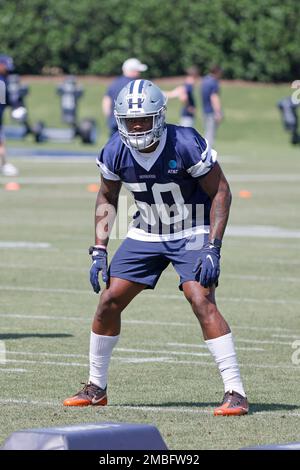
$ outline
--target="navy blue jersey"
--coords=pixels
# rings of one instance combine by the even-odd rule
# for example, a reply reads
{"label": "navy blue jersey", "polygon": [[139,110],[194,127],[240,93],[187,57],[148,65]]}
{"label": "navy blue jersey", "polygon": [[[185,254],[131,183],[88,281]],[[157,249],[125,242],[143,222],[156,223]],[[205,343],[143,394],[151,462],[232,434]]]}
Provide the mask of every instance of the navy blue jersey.
{"label": "navy blue jersey", "polygon": [[128,233],[129,237],[141,240],[156,241],[165,241],[182,238],[199,233],[209,233],[209,216],[211,204],[209,196],[201,188],[198,178],[208,173],[213,167],[216,161],[216,152],[208,147],[207,141],[193,128],[182,127],[168,124],[156,150],[151,153],[142,153],[128,148],[121,141],[118,133],[114,134],[103,149],[97,159],[97,163],[104,178],[110,180],[121,181],[124,185],[133,195],[138,209]]}

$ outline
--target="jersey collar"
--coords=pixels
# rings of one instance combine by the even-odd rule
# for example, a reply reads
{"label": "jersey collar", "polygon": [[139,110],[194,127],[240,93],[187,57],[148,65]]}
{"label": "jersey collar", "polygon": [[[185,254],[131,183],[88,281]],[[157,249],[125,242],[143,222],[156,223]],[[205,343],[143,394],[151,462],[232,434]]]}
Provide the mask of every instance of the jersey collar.
{"label": "jersey collar", "polygon": [[167,137],[167,128],[166,128],[163,133],[160,139],[159,144],[155,150],[155,151],[146,154],[130,148],[130,151],[135,161],[147,171],[151,169],[162,152],[165,146]]}

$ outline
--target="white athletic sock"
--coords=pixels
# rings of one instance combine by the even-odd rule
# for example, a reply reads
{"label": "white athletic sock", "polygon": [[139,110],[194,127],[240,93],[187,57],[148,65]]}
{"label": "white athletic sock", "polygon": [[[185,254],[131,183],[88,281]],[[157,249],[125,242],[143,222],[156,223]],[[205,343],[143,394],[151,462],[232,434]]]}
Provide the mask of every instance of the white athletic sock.
{"label": "white athletic sock", "polygon": [[90,341],[90,351],[89,355],[90,361],[90,370],[89,381],[95,384],[103,389],[107,386],[108,369],[113,349],[117,343],[120,335],[114,336],[107,336],[95,334],[92,330],[91,332]]}
{"label": "white athletic sock", "polygon": [[246,396],[240,375],[239,367],[237,361],[234,344],[233,340],[232,333],[227,334],[217,338],[211,339],[205,341],[209,349],[217,364],[223,380],[225,392],[233,390],[244,396]]}

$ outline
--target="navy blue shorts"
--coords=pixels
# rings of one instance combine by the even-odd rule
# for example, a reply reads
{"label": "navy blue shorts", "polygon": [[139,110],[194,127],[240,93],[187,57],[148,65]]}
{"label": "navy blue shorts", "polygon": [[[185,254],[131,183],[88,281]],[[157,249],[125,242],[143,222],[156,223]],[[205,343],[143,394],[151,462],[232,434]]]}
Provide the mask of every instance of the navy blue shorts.
{"label": "navy blue shorts", "polygon": [[127,238],[122,243],[113,257],[109,269],[109,275],[115,277],[139,283],[145,284],[150,289],[154,289],[162,273],[171,262],[180,278],[179,288],[181,289],[182,284],[187,281],[199,281],[200,272],[196,275],[192,272],[198,256],[198,251],[208,239],[208,234],[198,236],[196,241],[194,237],[165,242],[148,242]]}

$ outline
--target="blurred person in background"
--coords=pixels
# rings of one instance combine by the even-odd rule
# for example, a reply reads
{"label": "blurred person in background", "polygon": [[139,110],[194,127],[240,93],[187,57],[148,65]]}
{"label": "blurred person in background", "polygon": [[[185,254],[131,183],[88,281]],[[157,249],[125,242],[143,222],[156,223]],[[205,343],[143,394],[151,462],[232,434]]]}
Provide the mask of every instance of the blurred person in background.
{"label": "blurred person in background", "polygon": [[281,113],[282,120],[284,128],[291,134],[291,144],[295,145],[300,143],[300,134],[298,130],[298,123],[299,119],[298,118],[297,109],[300,105],[300,103],[293,101],[292,97],[288,96],[280,100],[277,105]]}
{"label": "blurred person in background", "polygon": [[179,125],[186,127],[195,127],[196,105],[194,95],[194,87],[196,83],[199,76],[199,70],[197,66],[192,66],[186,69],[186,76],[183,84],[170,91],[164,92],[167,98],[178,98],[182,104],[182,108],[181,108]]}
{"label": "blurred person in background", "polygon": [[14,67],[12,58],[6,55],[0,55],[0,106],[0,173],[5,176],[14,176],[18,174],[17,168],[6,160],[6,152],[4,136],[3,123],[3,114],[6,107],[9,102],[9,98],[7,92],[7,77],[9,73],[13,71]]}
{"label": "blurred person in background", "polygon": [[118,127],[114,115],[114,104],[120,91],[132,80],[139,78],[141,74],[141,72],[145,72],[149,67],[145,64],[141,63],[137,58],[129,58],[124,62],[122,66],[122,70],[123,74],[115,79],[108,88],[103,98],[102,103],[102,109],[107,121],[108,128],[111,136],[118,130]]}
{"label": "blurred person in background", "polygon": [[203,111],[204,125],[204,134],[210,146],[212,146],[215,138],[217,129],[223,118],[222,108],[221,104],[220,93],[220,88],[219,81],[222,75],[222,71],[220,67],[215,65],[210,68],[209,74],[203,77],[201,85],[201,94]]}

